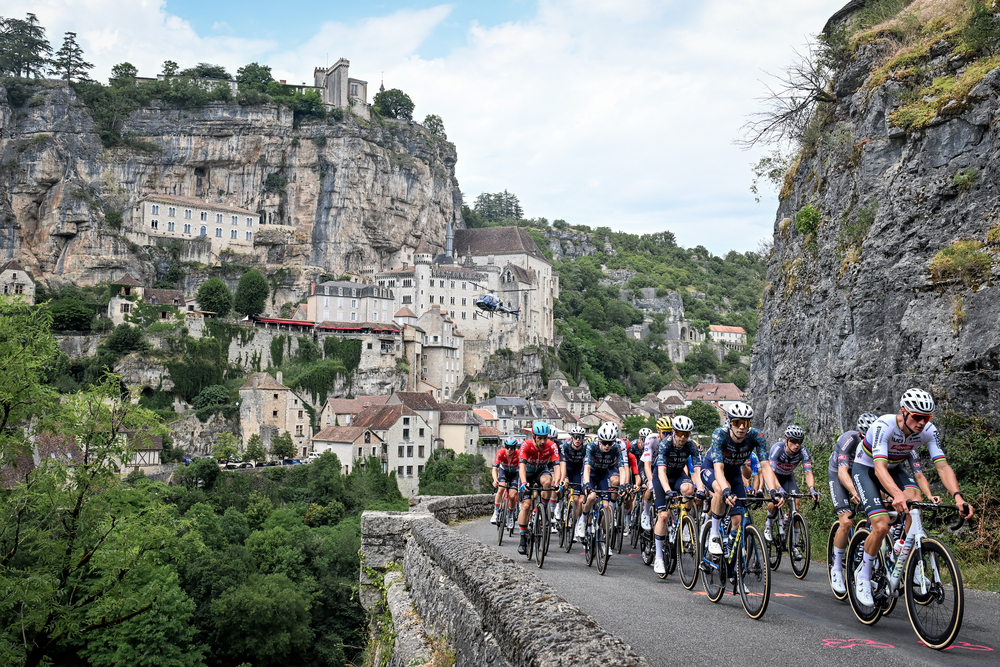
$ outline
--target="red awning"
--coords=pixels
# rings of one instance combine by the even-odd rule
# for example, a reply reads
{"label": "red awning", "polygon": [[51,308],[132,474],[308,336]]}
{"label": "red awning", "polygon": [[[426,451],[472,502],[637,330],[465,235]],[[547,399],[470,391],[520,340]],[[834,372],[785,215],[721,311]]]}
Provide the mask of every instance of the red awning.
{"label": "red awning", "polygon": [[254,321],[264,323],[286,324],[293,325],[308,326],[312,327],[316,323],[309,321],[304,321],[287,319],[271,318],[258,318]]}

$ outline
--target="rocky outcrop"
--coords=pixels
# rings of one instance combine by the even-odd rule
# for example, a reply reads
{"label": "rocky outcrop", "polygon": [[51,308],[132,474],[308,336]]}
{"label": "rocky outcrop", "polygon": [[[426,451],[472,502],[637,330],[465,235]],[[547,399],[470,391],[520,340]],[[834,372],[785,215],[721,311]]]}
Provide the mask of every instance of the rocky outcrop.
{"label": "rocky outcrop", "polygon": [[[448,221],[462,228],[461,197],[454,175],[456,148],[413,123],[394,121],[370,123],[348,114],[343,121],[294,121],[290,110],[270,105],[250,107],[218,103],[195,109],[168,109],[154,104],[131,115],[121,133],[131,139],[130,147],[104,149],[89,111],[64,82],[41,82],[28,102],[12,109],[0,87],[0,260],[15,257],[37,278],[53,286],[65,283],[91,284],[116,278],[127,270],[152,284],[165,269],[165,250],[148,250],[128,240],[141,230],[131,211],[140,196],[155,193],[194,197],[259,211],[273,227],[255,244],[254,255],[233,256],[227,264],[258,265],[277,282],[276,305],[298,300],[308,284],[320,274],[338,274],[387,261],[426,240],[432,248],[442,248]],[[181,261],[198,259],[200,250],[192,247],[181,251]],[[111,211],[125,215],[120,229],[106,219]],[[271,188],[265,192],[265,180],[273,174]]]}
{"label": "rocky outcrop", "polygon": [[539,394],[546,388],[542,382],[543,354],[539,348],[528,348],[519,352],[513,352],[508,349],[501,350],[491,356],[485,367],[472,382],[488,382],[493,394],[514,394],[526,397]]}
{"label": "rocky outcrop", "polygon": [[[752,359],[750,393],[762,425],[773,434],[801,413],[815,437],[830,437],[853,425],[859,413],[895,411],[901,392],[912,385],[929,389],[944,408],[998,418],[1000,405],[1000,301],[995,282],[998,273],[996,231],[1000,210],[1000,69],[991,71],[962,100],[939,109],[925,128],[908,130],[897,126],[889,116],[909,99],[892,75],[879,84],[876,68],[886,61],[885,46],[877,43],[862,48],[837,79],[837,99],[821,138],[789,172],[776,216],[773,251],[767,263],[767,281]],[[934,44],[927,56],[925,78],[973,73],[966,62],[952,58],[947,44]],[[929,270],[939,251],[964,252],[957,261]],[[809,204],[821,213],[818,229],[810,233],[807,216],[795,217]]]}

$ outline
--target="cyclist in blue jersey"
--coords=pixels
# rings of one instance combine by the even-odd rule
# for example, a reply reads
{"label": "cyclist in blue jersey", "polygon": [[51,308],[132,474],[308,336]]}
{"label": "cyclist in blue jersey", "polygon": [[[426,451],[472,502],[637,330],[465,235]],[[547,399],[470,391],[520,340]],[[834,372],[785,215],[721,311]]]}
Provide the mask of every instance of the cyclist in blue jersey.
{"label": "cyclist in blue jersey", "polygon": [[595,489],[605,491],[612,486],[621,486],[622,490],[628,487],[629,471],[626,454],[618,440],[619,428],[614,422],[604,422],[597,433],[597,442],[587,445],[582,478],[586,502],[576,528],[576,539],[583,540],[586,536],[586,518],[597,499]]}
{"label": "cyclist in blue jersey", "polygon": [[[560,454],[562,479],[568,484],[577,485],[579,491],[582,491],[582,476],[587,447],[584,441],[586,434],[586,430],[583,426],[577,425],[570,430],[570,438],[562,443]],[[579,492],[574,495],[575,516],[582,516],[581,508],[584,498],[583,493]]]}
{"label": "cyclist in blue jersey", "polygon": [[657,500],[657,520],[654,530],[656,553],[653,570],[658,574],[665,574],[665,564],[663,558],[663,550],[669,518],[668,510],[670,499],[679,492],[683,495],[694,495],[696,491],[704,498],[704,487],[700,478],[701,466],[701,456],[697,447],[690,438],[694,425],[689,417],[681,415],[672,420],[673,435],[660,443],[656,463],[656,481],[661,490]]}
{"label": "cyclist in blue jersey", "polygon": [[927,445],[942,484],[952,495],[964,519],[971,519],[974,508],[966,502],[959,488],[956,475],[946,460],[938,431],[930,422],[935,408],[933,397],[922,389],[912,388],[903,393],[899,413],[883,415],[872,424],[860,446],[852,468],[852,480],[871,523],[871,531],[865,542],[863,561],[856,571],[855,596],[862,605],[870,607],[874,604],[871,587],[871,571],[873,562],[889,528],[889,516],[880,496],[882,491],[892,498],[892,507],[901,514],[907,512],[907,500],[920,501],[920,494],[915,481],[902,464],[907,459],[915,460],[917,449],[923,444]]}
{"label": "cyclist in blue jersey", "polygon": [[[784,434],[784,441],[779,441],[772,446],[769,453],[769,460],[779,483],[785,492],[789,494],[799,494],[799,488],[794,476],[794,469],[802,463],[810,493],[814,500],[818,501],[820,496],[815,487],[815,479],[812,470],[812,462],[808,452],[804,445],[805,432],[800,426],[793,424],[787,428]],[[767,541],[772,541],[772,523],[776,516],[776,510],[773,503],[769,503],[767,517],[764,530],[764,536]]]}
{"label": "cyclist in blue jersey", "polygon": [[[767,441],[762,432],[750,427],[754,412],[751,406],[742,402],[735,402],[728,409],[729,425],[717,428],[713,434],[711,446],[703,461],[702,476],[703,483],[713,491],[712,506],[712,529],[708,547],[711,554],[721,555],[723,551],[719,526],[727,505],[734,508],[737,499],[746,496],[742,473],[742,466],[752,452],[757,454],[761,467],[761,472],[765,482],[771,490],[772,499],[777,499],[779,508],[784,502],[784,491],[779,484],[768,459]],[[734,527],[740,516],[733,515]]]}

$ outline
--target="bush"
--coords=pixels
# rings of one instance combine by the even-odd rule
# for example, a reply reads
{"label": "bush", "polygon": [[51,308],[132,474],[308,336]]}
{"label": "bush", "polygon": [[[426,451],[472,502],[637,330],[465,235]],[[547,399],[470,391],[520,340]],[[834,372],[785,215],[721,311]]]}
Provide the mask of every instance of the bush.
{"label": "bush", "polygon": [[414,104],[409,96],[401,90],[395,88],[379,92],[375,97],[373,106],[382,117],[406,120],[412,119],[412,113],[414,108]]}
{"label": "bush", "polygon": [[937,253],[930,264],[930,272],[935,279],[943,280],[958,278],[967,286],[974,286],[982,283],[989,277],[991,266],[991,256],[982,249],[983,244],[975,239],[955,242]]}
{"label": "bush", "polygon": [[956,173],[952,178],[952,184],[960,191],[967,192],[971,189],[973,185],[980,177],[980,173],[977,169],[969,168]]}
{"label": "bush", "polygon": [[115,230],[120,230],[123,223],[123,214],[119,211],[110,211],[105,214],[105,222]]}
{"label": "bush", "polygon": [[255,270],[251,270],[241,276],[234,299],[234,308],[237,312],[252,318],[264,312],[269,294],[269,289],[267,281],[261,273]]}
{"label": "bush", "polygon": [[54,302],[50,306],[52,317],[52,329],[58,331],[90,331],[95,314],[93,309],[83,302],[74,298],[64,298]]}
{"label": "bush", "polygon": [[288,183],[288,179],[283,175],[276,173],[272,173],[267,176],[264,182],[264,188],[265,192],[274,193],[278,193],[284,190]]}
{"label": "bush", "polygon": [[115,327],[110,337],[106,340],[104,344],[107,349],[119,354],[125,354],[135,351],[144,351],[147,346],[143,338],[143,331],[138,327],[133,327],[127,324],[123,323]]}
{"label": "bush", "polygon": [[229,390],[223,385],[210,385],[202,389],[200,393],[193,399],[192,404],[194,408],[199,409],[216,405],[226,404],[229,400]]}
{"label": "bush", "polygon": [[796,228],[801,235],[809,235],[813,234],[817,231],[821,218],[820,212],[814,208],[811,204],[807,204],[796,214],[795,221]]}

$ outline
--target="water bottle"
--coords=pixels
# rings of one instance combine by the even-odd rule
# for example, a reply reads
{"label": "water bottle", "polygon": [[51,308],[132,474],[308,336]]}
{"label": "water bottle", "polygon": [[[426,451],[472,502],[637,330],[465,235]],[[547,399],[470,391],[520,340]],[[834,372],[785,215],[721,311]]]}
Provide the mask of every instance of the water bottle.
{"label": "water bottle", "polygon": [[672,543],[675,540],[677,523],[672,522],[669,529],[668,541]]}
{"label": "water bottle", "polygon": [[900,550],[892,572],[892,577],[897,579],[902,575],[903,569],[906,563],[907,557],[913,545],[913,537],[907,537],[902,545]]}
{"label": "water bottle", "polygon": [[905,537],[900,539],[894,544],[893,551],[893,558],[897,561],[901,552],[904,547],[905,541]]}

